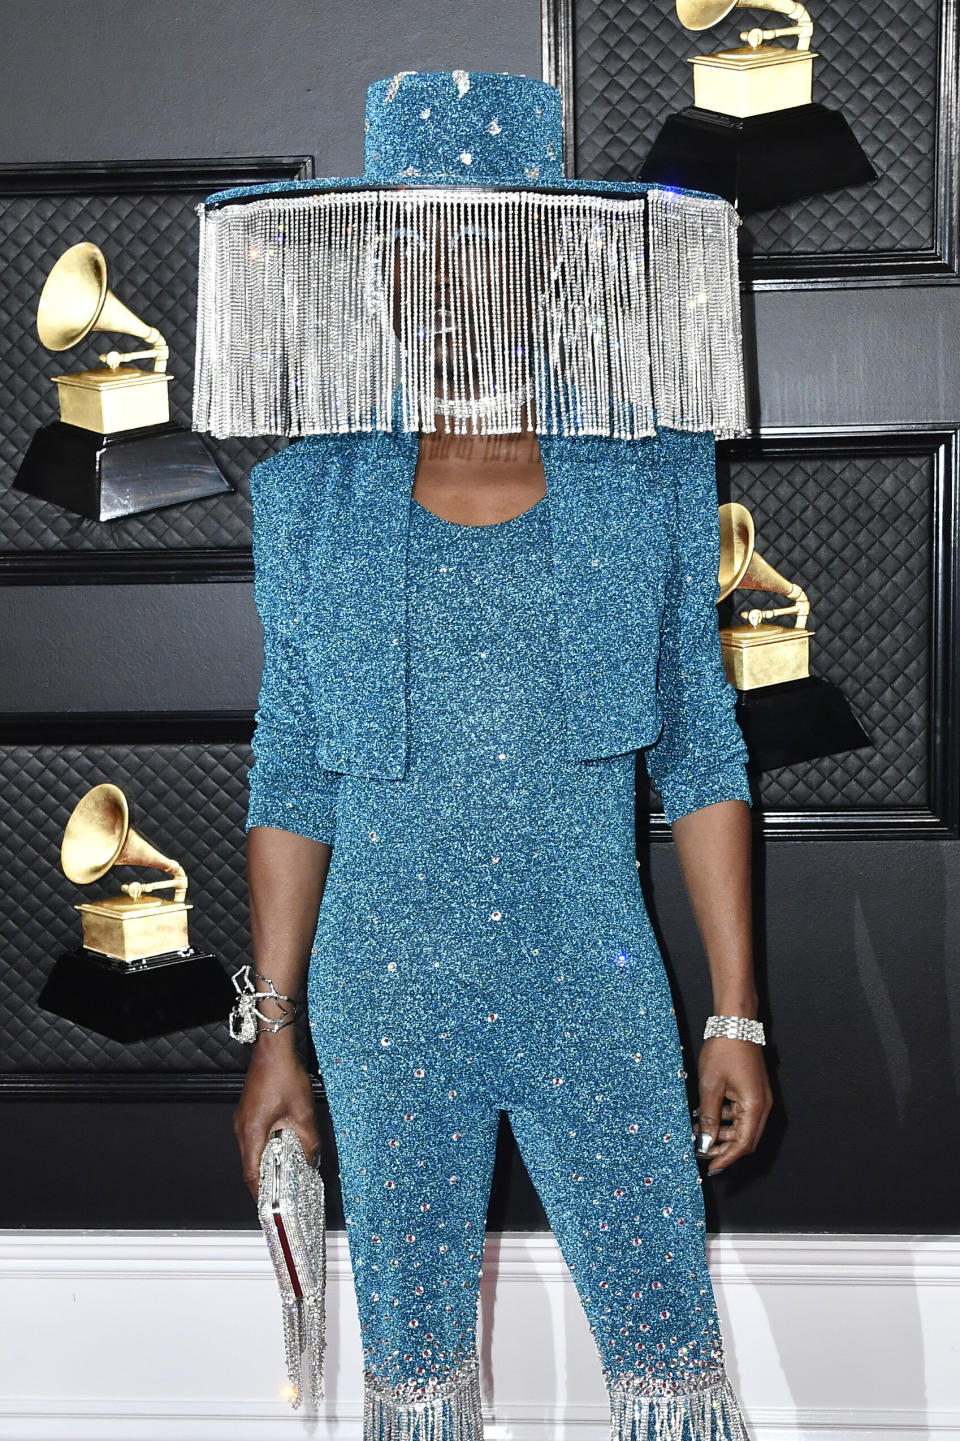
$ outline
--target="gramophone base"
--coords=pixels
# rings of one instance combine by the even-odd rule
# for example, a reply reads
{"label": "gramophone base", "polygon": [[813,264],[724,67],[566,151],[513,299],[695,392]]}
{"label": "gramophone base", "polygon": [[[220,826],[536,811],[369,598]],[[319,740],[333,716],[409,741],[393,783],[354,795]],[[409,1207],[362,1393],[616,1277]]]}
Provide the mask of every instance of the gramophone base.
{"label": "gramophone base", "polygon": [[35,433],[12,486],[76,514],[101,522],[210,496],[233,492],[234,486],[226,479],[200,435],[171,422],[103,435],[58,420]]}
{"label": "gramophone base", "polygon": [[820,677],[810,676],[801,679],[737,692],[736,715],[750,754],[748,765],[750,771],[759,772],[873,745],[838,688]]}
{"label": "gramophone base", "polygon": [[82,948],[60,955],[38,998],[38,1006],[110,1039],[124,1043],[147,1039],[220,1020],[226,1028],[228,1014],[236,998],[232,983],[217,956],[192,950],[190,954],[151,957],[142,964],[115,962]]}
{"label": "gramophone base", "polygon": [[190,947],[188,929],[191,904],[149,894],[137,901],[123,895],[90,902],[74,903],[81,916],[83,948],[107,961],[127,967],[142,961],[153,962],[158,954],[173,956]]}
{"label": "gramophone base", "polygon": [[642,180],[711,191],[731,201],[741,215],[786,204],[797,199],[875,180],[877,175],[841,113],[813,102],[755,116],[736,117],[691,106],[667,118],[639,173]]}
{"label": "gramophone base", "polygon": [[722,660],[727,677],[738,690],[745,692],[808,677],[810,640],[815,633],[801,626],[782,626],[766,622],[756,626],[729,626],[720,628]]}

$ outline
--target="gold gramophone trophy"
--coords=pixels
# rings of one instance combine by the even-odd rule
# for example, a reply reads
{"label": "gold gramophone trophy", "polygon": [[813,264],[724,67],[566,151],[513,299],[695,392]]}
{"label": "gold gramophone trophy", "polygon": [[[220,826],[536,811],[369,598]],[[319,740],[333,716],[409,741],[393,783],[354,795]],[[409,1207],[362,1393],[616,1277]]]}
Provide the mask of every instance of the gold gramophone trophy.
{"label": "gold gramophone trophy", "polygon": [[[138,337],[145,345],[138,350],[99,352],[102,367],[54,375],[59,397],[60,421],[41,428],[34,436],[13,484],[19,489],[91,519],[108,520],[233,490],[201,437],[170,421],[169,386],[173,378],[165,368],[170,350],[160,331],[134,314],[108,287],[106,259],[99,247],[88,241],[71,246],[56,262],[41,291],[36,327],[42,343],[53,352],[69,349],[93,333],[103,331]],[[129,362],[152,358],[153,369],[144,369]]]}
{"label": "gold gramophone trophy", "polygon": [[[733,502],[719,506],[721,553],[718,603],[738,588],[784,595],[792,604],[774,609],[753,608],[739,612],[747,624],[720,627],[724,665],[728,678],[741,692],[809,676],[810,637],[814,633],[805,626],[810,614],[810,602],[800,585],[786,579],[756,552],[753,517],[745,505]],[[795,624],[790,626],[775,623],[773,617],[795,615]]]}
{"label": "gold gramophone trophy", "polygon": [[[810,49],[814,23],[804,6],[791,0],[676,0],[676,13],[683,27],[693,31],[708,29],[739,8],[770,10],[792,22],[775,28],[752,27],[739,32],[742,45],[688,58],[694,73],[694,104],[667,118],[639,173],[642,180],[702,189],[723,195],[743,214],[768,209],[807,196],[874,181],[878,176],[841,113],[812,100],[813,61],[819,53]],[[796,36],[795,48],[775,43],[786,36]]]}
{"label": "gold gramophone trophy", "polygon": [[130,825],[128,804],[122,789],[113,783],[102,783],[91,788],[79,801],[67,821],[61,845],[61,866],[68,879],[86,885],[104,876],[117,864],[155,868],[168,873],[169,880],[124,882],[120,894],[75,904],[82,917],[83,947],[59,957],[38,1001],[44,1008],[114,1039],[129,1041],[226,1018],[233,998],[232,985],[217,956],[194,949],[188,938],[187,912],[194,907],[185,900],[189,880],[181,864],[163,854]]}
{"label": "gold gramophone trophy", "polygon": [[[735,502],[719,505],[720,552],[718,605],[737,589],[761,591],[784,597],[790,604],[768,608],[752,607],[738,612],[745,623],[719,627],[725,675],[738,691],[737,717],[749,749],[751,767],[763,771],[872,744],[838,687],[810,672],[810,602],[802,586],[782,575],[756,551],[754,520],[746,506]],[[792,626],[779,623],[787,616],[795,617]]]}

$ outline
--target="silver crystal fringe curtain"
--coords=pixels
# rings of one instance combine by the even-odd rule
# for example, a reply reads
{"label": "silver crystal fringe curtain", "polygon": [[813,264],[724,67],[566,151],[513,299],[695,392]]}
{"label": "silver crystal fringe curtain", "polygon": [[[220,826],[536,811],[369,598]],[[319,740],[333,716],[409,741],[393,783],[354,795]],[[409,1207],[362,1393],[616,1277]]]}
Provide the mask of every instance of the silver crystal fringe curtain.
{"label": "silver crystal fringe curtain", "polygon": [[474,192],[452,187],[434,190],[363,190],[279,196],[209,208],[201,205],[198,319],[193,425],[218,437],[390,430],[394,387],[401,384],[403,429],[431,431],[439,414],[446,429],[507,433],[521,430],[525,403],[529,425],[542,433],[633,438],[654,433],[654,424],[730,437],[746,433],[736,233],[740,218],[727,201],[653,189],[638,196],[600,196],[575,192]]}

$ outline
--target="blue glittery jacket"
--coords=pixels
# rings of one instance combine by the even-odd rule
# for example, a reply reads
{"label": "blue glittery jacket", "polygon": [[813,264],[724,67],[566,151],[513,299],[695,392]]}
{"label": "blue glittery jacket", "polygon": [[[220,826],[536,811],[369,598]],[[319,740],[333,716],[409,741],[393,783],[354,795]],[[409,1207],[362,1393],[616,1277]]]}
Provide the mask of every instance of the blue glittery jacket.
{"label": "blue glittery jacket", "polygon": [[[641,440],[539,436],[549,500],[569,756],[585,760],[645,748],[647,765],[669,821],[704,805],[730,797],[751,801],[745,766],[747,750],[734,713],[736,694],[722,667],[717,615],[719,543],[714,434],[660,429]],[[339,775],[401,779],[407,767],[405,558],[418,434],[395,431],[307,436],[251,470],[256,605],[263,625],[265,659],[256,717],[246,826],[271,825],[333,844]]]}

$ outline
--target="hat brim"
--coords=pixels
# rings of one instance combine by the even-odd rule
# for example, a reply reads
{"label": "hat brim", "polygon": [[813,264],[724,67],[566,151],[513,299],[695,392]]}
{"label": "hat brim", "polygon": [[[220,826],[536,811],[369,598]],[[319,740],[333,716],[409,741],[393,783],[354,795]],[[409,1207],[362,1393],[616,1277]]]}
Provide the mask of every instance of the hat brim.
{"label": "hat brim", "polygon": [[619,195],[625,198],[639,198],[652,191],[674,193],[679,196],[729,202],[717,193],[654,182],[622,180],[568,179],[551,183],[479,184],[411,177],[389,184],[362,177],[307,178],[289,181],[265,182],[213,192],[205,198],[203,205],[210,210],[257,200],[338,193],[395,193],[407,190],[454,190],[462,196],[519,193],[552,195],[573,193],[605,199]]}

